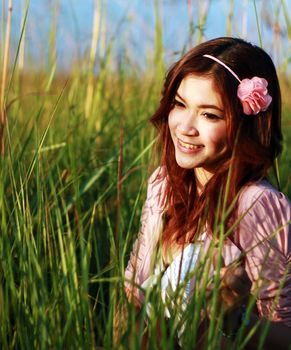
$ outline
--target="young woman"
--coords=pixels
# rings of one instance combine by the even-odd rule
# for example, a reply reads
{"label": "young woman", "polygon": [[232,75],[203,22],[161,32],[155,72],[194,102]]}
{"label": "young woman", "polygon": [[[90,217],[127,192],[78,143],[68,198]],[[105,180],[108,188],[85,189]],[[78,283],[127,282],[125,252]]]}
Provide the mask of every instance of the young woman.
{"label": "young woman", "polygon": [[[211,257],[211,262],[207,274],[209,279],[206,291],[217,276],[214,270],[220,270],[219,304],[223,313],[221,324],[223,337],[234,339],[243,322],[247,333],[258,317],[263,320],[248,343],[256,346],[264,320],[270,320],[265,348],[286,349],[291,342],[291,230],[290,225],[291,209],[289,200],[267,181],[267,175],[281,151],[281,105],[280,90],[275,68],[270,56],[260,48],[240,39],[224,37],[211,40],[196,46],[171,67],[166,77],[160,105],[151,120],[158,130],[161,149],[161,165],[149,179],[147,198],[143,209],[141,230],[134,246],[125,273],[125,287],[128,298],[139,307],[144,303],[145,293],[158,286],[165,305],[165,318],[171,318],[175,307],[169,300],[172,292],[183,286],[180,320],[198,284],[203,288],[201,281],[197,282],[197,275],[202,276],[197,267],[205,257]],[[246,320],[244,305],[250,293],[256,298],[256,310],[249,312]],[[185,327],[180,325],[179,335],[181,344]],[[211,319],[212,311],[208,309],[208,318],[205,313],[200,318]]]}

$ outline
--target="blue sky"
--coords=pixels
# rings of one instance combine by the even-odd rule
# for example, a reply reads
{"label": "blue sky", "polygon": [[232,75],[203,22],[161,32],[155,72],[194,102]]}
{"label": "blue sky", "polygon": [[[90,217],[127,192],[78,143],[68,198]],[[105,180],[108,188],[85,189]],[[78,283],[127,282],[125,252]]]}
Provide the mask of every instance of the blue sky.
{"label": "blue sky", "polygon": [[[125,51],[132,61],[142,67],[146,58],[153,53],[154,41],[155,9],[155,0],[40,0],[30,0],[29,13],[25,41],[26,59],[27,65],[37,66],[43,66],[47,64],[50,28],[53,23],[57,23],[57,65],[59,69],[68,69],[89,50],[91,40],[94,9],[97,4],[101,4],[101,40],[98,47],[100,56],[111,39],[113,42],[115,59]],[[163,25],[163,42],[165,50],[165,59],[167,63],[172,61],[176,53],[189,46],[189,14],[187,6],[187,0],[159,0],[159,10]],[[287,34],[283,35],[280,45],[275,45],[273,32],[266,23],[274,23],[278,11],[277,21],[281,26],[282,33],[286,32],[285,23],[280,6],[281,0],[257,0],[256,3],[258,11],[264,48],[274,56],[275,61],[280,59],[288,53],[288,45]],[[242,37],[259,44],[253,1],[249,0],[235,0],[234,4],[233,25],[233,35]],[[226,25],[230,2],[226,0],[211,0],[209,4],[209,10],[204,33],[205,39],[226,35]],[[19,37],[21,17],[27,0],[15,0],[13,11],[13,43],[14,51]],[[207,1],[192,0],[192,18],[194,26],[198,24],[201,12]],[[291,8],[291,0],[286,0],[287,7]],[[193,38],[194,44],[197,33],[197,29]]]}

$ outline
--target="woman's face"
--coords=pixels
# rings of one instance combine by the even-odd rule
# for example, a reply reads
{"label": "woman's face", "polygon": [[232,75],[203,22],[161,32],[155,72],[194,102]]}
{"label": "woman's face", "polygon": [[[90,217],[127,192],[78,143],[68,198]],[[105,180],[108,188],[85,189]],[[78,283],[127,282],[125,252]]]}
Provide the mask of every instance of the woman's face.
{"label": "woman's face", "polygon": [[168,122],[171,135],[174,144],[176,161],[180,167],[187,169],[195,169],[195,172],[199,169],[203,170],[203,173],[212,176],[220,163],[223,159],[227,150],[226,141],[227,130],[223,107],[220,96],[214,88],[213,82],[211,78],[202,77],[194,75],[189,75],[182,80],[175,96],[174,106],[169,115]]}

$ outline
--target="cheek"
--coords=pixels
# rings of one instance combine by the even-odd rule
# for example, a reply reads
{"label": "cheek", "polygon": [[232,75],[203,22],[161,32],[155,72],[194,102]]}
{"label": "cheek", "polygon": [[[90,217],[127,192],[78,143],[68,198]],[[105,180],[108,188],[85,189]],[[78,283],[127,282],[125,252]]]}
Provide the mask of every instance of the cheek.
{"label": "cheek", "polygon": [[176,131],[178,123],[178,119],[176,113],[170,112],[168,118],[168,125],[171,137],[174,142],[174,138]]}
{"label": "cheek", "polygon": [[182,124],[185,119],[185,112],[183,111],[173,109],[169,114],[168,117],[168,124],[172,137],[176,134],[176,130],[181,127]]}
{"label": "cheek", "polygon": [[212,132],[210,136],[211,143],[218,149],[222,149],[222,148],[226,147],[227,143],[227,138],[226,129],[224,126],[223,128],[215,129]]}
{"label": "cheek", "polygon": [[177,124],[176,117],[175,119],[175,114],[172,110],[169,114],[168,119],[168,125],[170,129],[170,130],[175,128]]}

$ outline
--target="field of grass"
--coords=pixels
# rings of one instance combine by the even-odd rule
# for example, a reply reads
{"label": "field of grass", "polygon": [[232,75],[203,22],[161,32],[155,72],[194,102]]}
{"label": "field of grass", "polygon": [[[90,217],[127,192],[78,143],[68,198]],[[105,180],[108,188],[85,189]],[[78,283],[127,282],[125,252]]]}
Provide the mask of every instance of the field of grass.
{"label": "field of grass", "polygon": [[[85,57],[82,66],[75,66],[66,74],[55,74],[53,46],[49,54],[47,71],[24,70],[21,64],[21,44],[9,68],[4,65],[8,36],[1,46],[1,61],[2,81],[6,71],[5,90],[1,91],[1,118],[5,125],[5,144],[0,162],[0,349],[91,349],[99,347],[112,348],[112,320],[119,300],[126,304],[122,290],[122,274],[139,227],[139,220],[146,189],[146,182],[150,172],[158,162],[158,157],[153,158],[152,149],[155,133],[147,121],[156,108],[165,71],[164,67],[161,23],[157,17],[153,60],[140,75],[123,57],[117,69],[113,72],[110,58],[111,42],[104,57],[94,57],[94,52]],[[291,81],[288,77],[287,69],[280,73],[284,103],[283,117],[284,149],[279,165],[281,187],[290,197],[291,132],[291,104],[288,99]],[[191,334],[185,341],[185,348],[191,348],[196,338],[198,316],[203,304],[203,294],[198,293],[189,307],[189,320],[194,320],[192,324],[186,324]],[[138,333],[135,328],[135,315],[129,306],[128,337],[121,340],[120,348],[139,349],[143,326]],[[155,321],[163,319],[163,309],[156,295],[148,295],[149,300],[157,306],[149,330],[149,349],[157,348]],[[169,326],[161,322],[162,333],[161,348],[172,349],[174,345],[174,320]],[[208,349],[217,349],[218,336],[213,320],[208,336]],[[142,325],[145,318],[145,309],[138,316]],[[94,75],[92,67],[98,61],[98,75]],[[243,347],[243,339],[238,339],[237,350]],[[213,313],[217,309],[214,292],[213,303]],[[1,24],[5,28],[9,18]]]}

